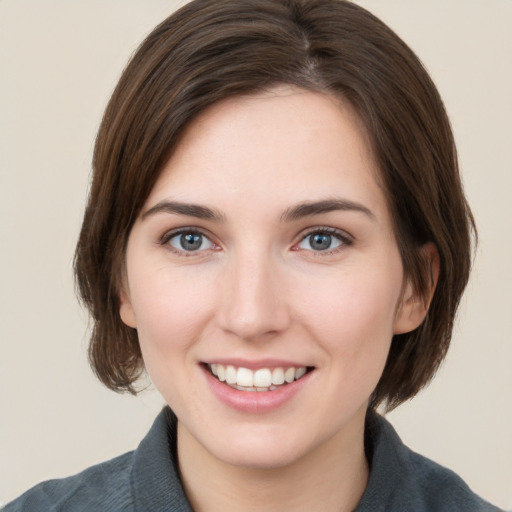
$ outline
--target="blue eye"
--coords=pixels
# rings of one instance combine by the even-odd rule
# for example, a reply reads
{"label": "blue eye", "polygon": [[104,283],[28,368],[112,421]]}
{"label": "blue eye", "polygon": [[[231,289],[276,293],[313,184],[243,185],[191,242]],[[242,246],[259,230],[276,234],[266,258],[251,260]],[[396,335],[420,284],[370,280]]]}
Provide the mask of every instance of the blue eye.
{"label": "blue eye", "polygon": [[194,252],[206,250],[212,248],[214,245],[207,237],[200,233],[190,231],[192,232],[182,232],[170,237],[167,243],[179,251],[186,252]]}
{"label": "blue eye", "polygon": [[304,237],[298,245],[300,249],[310,250],[319,252],[333,250],[346,243],[347,243],[340,235],[322,231],[311,233]]}

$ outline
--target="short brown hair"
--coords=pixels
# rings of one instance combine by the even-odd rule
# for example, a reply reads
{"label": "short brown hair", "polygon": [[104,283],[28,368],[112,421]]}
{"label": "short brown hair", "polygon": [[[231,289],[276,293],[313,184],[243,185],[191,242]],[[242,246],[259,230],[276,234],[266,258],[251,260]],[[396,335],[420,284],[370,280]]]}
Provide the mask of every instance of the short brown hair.
{"label": "short brown hair", "polygon": [[344,0],[196,0],[185,5],[153,30],[136,52],[123,73],[104,114],[94,150],[92,184],[74,260],[79,295],[92,314],[93,326],[89,351],[91,364],[100,381],[113,390],[135,392],[134,383],[144,368],[136,331],[124,325],[119,316],[119,293],[128,235],[162,168],[191,120],[213,103],[232,96],[252,94],[282,83],[334,95],[351,103],[366,126],[392,217],[405,272],[421,295],[427,292],[429,275],[421,246],[432,241],[439,252],[440,278],[426,320],[413,332],[394,336],[387,363],[370,405],[386,404],[389,409],[412,397],[431,379],[446,354],[459,301],[468,280],[471,261],[471,237],[475,225],[462,189],[453,137],[443,103],[431,79],[413,52],[391,29],[363,8]]}

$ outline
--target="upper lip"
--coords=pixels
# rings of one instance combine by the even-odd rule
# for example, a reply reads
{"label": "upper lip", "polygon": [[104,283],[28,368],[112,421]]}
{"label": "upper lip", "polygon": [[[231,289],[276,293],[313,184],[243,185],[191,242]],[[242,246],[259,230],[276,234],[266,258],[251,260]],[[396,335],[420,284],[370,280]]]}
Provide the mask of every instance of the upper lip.
{"label": "upper lip", "polygon": [[312,367],[310,365],[288,360],[271,358],[257,359],[229,358],[211,358],[202,362],[207,365],[216,364],[220,364],[226,366],[242,367],[247,369],[256,370],[262,368],[288,368],[292,367],[296,368],[305,367]]}

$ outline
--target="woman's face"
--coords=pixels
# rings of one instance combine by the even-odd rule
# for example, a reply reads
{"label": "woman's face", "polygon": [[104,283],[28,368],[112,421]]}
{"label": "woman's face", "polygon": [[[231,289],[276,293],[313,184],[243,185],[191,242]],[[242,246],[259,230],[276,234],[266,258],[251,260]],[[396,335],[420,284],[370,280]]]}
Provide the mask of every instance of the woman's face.
{"label": "woman's face", "polygon": [[352,109],[329,96],[282,86],[264,94],[231,99],[212,106],[192,123],[177,149],[164,168],[130,234],[126,256],[126,281],[121,297],[121,317],[126,324],[137,329],[145,365],[156,387],[177,415],[183,439],[208,455],[232,464],[255,467],[280,467],[322,450],[362,443],[364,418],[368,400],[383,371],[393,333],[414,329],[423,319],[404,277],[385,197],[375,178],[378,174],[361,125]]}

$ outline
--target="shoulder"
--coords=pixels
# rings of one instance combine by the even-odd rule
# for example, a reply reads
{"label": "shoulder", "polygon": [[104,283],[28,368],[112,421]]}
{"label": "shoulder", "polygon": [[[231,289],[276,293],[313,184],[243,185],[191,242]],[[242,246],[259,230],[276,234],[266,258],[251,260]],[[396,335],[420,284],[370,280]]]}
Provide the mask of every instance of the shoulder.
{"label": "shoulder", "polygon": [[40,483],[6,506],[2,512],[20,512],[24,511],[37,512],[51,512],[64,511],[75,512],[89,510],[99,510],[128,511],[132,510],[132,504],[130,486],[130,476],[135,452],[130,452],[100,464],[91,467],[76,475],[61,479],[50,480]]}
{"label": "shoulder", "polygon": [[424,504],[424,510],[429,511],[493,512],[500,510],[485,501],[473,492],[465,482],[454,472],[404,447],[407,453],[411,469],[409,477],[409,487]]}
{"label": "shoulder", "polygon": [[499,509],[486,502],[472,491],[462,479],[452,471],[414,452],[404,445],[398,435],[389,422],[382,417],[372,413],[367,417],[366,442],[371,468],[369,483],[356,512],[377,511],[410,510],[417,512],[498,512]]}
{"label": "shoulder", "polygon": [[182,488],[177,468],[176,443],[176,417],[167,406],[156,418],[151,428],[136,450],[90,468],[72,477],[44,482],[29,490],[19,498],[4,507],[3,512],[70,512],[107,510],[111,512],[131,512],[137,510],[148,510],[152,512],[179,512],[192,511]]}

